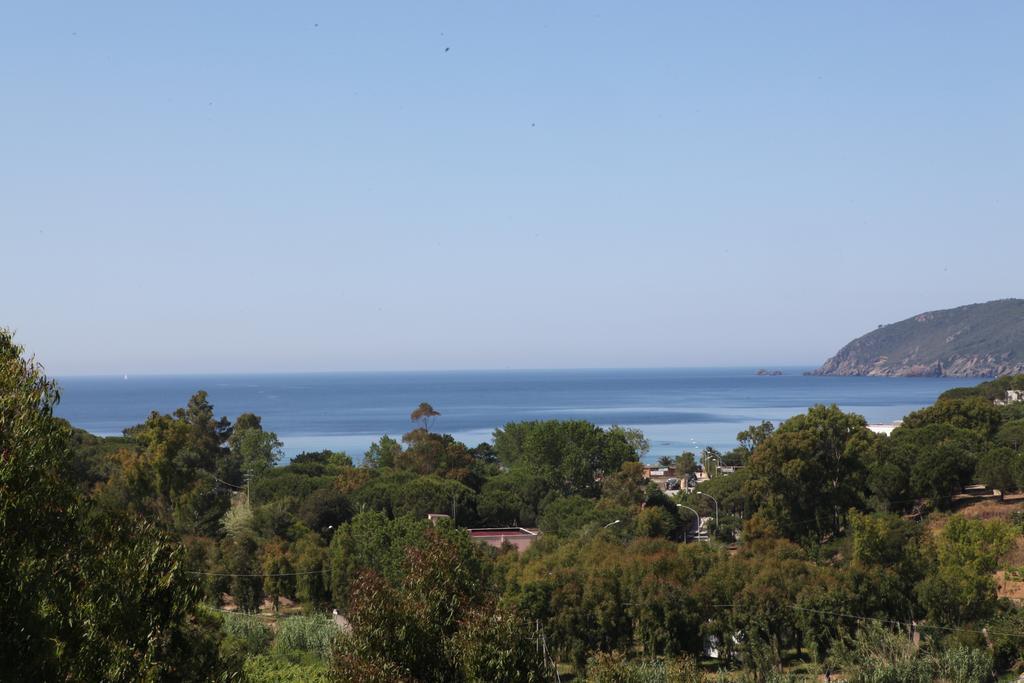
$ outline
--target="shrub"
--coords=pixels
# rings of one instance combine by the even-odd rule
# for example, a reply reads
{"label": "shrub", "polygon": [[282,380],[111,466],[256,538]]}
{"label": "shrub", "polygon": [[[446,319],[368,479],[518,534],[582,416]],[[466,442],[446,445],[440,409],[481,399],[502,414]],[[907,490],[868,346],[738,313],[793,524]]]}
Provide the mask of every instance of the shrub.
{"label": "shrub", "polygon": [[699,683],[705,679],[696,661],[688,658],[668,659],[648,658],[628,659],[619,652],[597,654],[588,661],[586,682],[594,683]]}
{"label": "shrub", "polygon": [[327,615],[317,615],[288,617],[279,621],[277,635],[274,645],[275,654],[282,654],[300,652],[315,654],[326,658],[338,633],[338,628]]}
{"label": "shrub", "polygon": [[325,683],[329,682],[327,663],[317,657],[302,657],[296,658],[265,655],[259,655],[246,659],[244,666],[245,680],[249,683]]}
{"label": "shrub", "polygon": [[272,636],[270,628],[258,617],[254,615],[241,613],[222,613],[222,618],[225,638],[221,646],[221,651],[227,655],[237,655],[250,656],[266,652],[269,646]]}

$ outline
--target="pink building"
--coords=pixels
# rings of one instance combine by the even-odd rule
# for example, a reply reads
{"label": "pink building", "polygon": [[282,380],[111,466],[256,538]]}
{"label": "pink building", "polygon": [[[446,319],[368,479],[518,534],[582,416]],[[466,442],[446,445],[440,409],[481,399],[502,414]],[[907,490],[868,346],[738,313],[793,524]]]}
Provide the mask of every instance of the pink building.
{"label": "pink building", "polygon": [[494,528],[472,529],[467,530],[471,538],[500,549],[507,543],[515,547],[518,552],[524,552],[540,535],[539,530],[516,527],[508,527],[506,528]]}

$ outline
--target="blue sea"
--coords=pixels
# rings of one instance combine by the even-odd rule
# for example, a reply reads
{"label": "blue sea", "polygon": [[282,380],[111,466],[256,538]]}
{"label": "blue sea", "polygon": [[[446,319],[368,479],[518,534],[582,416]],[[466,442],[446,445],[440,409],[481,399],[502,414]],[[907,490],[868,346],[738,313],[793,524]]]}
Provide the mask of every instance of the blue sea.
{"label": "blue sea", "polygon": [[586,419],[603,426],[618,425],[641,428],[652,444],[648,459],[711,446],[724,451],[735,446],[736,432],[762,420],[781,421],[818,403],[835,403],[845,410],[861,414],[871,423],[891,422],[934,401],[945,389],[976,384],[982,380],[954,378],[815,377],[801,375],[806,368],[784,368],[783,376],[756,376],[756,368],[694,368],[680,369],[400,372],[82,377],[61,378],[62,399],[56,413],[96,435],[117,435],[125,428],[142,422],[151,411],[169,412],[184,405],[196,390],[206,390],[218,416],[233,418],[245,411],[262,415],[264,428],[277,433],[289,458],[304,450],[344,450],[358,462],[371,442],[386,434],[397,438],[413,426],[408,415],[422,400],[431,403],[441,414],[432,426],[470,445],[490,440],[494,429],[512,421],[548,419]]}

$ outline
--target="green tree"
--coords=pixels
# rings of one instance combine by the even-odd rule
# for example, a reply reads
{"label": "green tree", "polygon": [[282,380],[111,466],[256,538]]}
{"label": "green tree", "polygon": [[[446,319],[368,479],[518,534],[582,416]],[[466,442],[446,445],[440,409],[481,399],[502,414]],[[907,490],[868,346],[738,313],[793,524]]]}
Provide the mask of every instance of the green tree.
{"label": "green tree", "polygon": [[384,434],[379,440],[371,445],[364,455],[364,464],[368,467],[391,467],[395,466],[396,460],[402,449],[400,443]]}
{"label": "green tree", "polygon": [[405,515],[424,520],[428,514],[434,513],[453,514],[453,520],[457,523],[469,523],[475,520],[475,492],[470,488],[456,481],[435,476],[421,476],[412,480],[393,503],[393,513],[397,516]]}
{"label": "green tree", "polygon": [[10,680],[45,680],[110,681],[213,678],[223,673],[217,654],[217,643],[197,608],[198,587],[183,570],[184,551],[170,544],[152,527],[117,511],[98,507],[79,497],[72,476],[70,429],[52,415],[60,394],[55,383],[45,377],[39,365],[22,357],[23,352],[6,330],[0,330],[0,600],[4,606],[0,613],[0,671]]}
{"label": "green tree", "polygon": [[948,565],[940,565],[938,569],[925,577],[917,588],[917,595],[929,618],[942,626],[956,626],[978,618],[984,618],[992,615],[996,606],[996,586],[992,577],[971,571],[963,571]]}
{"label": "green tree", "polygon": [[256,541],[251,537],[227,538],[220,546],[225,567],[229,575],[229,592],[239,609],[244,612],[258,612],[264,596],[263,569],[257,558],[258,547]]}
{"label": "green tree", "polygon": [[308,535],[299,539],[292,548],[295,559],[294,563],[296,574],[296,596],[307,611],[326,609],[331,604],[330,581],[327,549],[320,545],[315,536]]}
{"label": "green tree", "polygon": [[997,567],[999,558],[1007,552],[1017,534],[1010,525],[1000,521],[983,521],[967,519],[961,516],[952,516],[943,529],[937,544],[939,565],[937,570],[927,574],[917,587],[917,594],[929,617],[944,626],[956,626],[966,622],[989,617],[994,613],[996,605],[996,587],[992,574]]}
{"label": "green tree", "polygon": [[328,559],[330,570],[330,590],[336,605],[344,609],[348,603],[350,593],[357,576],[363,572],[371,570],[390,581],[398,581],[406,550],[424,542],[424,532],[428,524],[425,518],[400,517],[392,520],[379,511],[360,512],[349,522],[340,526],[333,536],[328,552]]}
{"label": "green tree", "polygon": [[1022,470],[1022,459],[1020,455],[1008,447],[996,447],[986,451],[978,459],[975,472],[975,478],[986,485],[1003,493],[1017,490],[1020,486],[1019,476]]}
{"label": "green tree", "polygon": [[513,469],[525,468],[544,478],[550,488],[567,495],[578,494],[594,498],[600,493],[600,477],[618,471],[623,462],[638,460],[634,436],[622,429],[606,431],[588,422],[579,420],[561,421],[546,421],[510,423],[495,431],[495,448],[500,462]]}
{"label": "green tree", "polygon": [[651,537],[667,537],[675,530],[679,523],[677,519],[662,507],[647,507],[640,512],[636,520],[635,528],[637,535]]}
{"label": "green tree", "polygon": [[[491,671],[508,669],[514,660],[533,666],[529,653],[520,651],[524,637],[513,633],[509,643],[494,642],[478,643],[474,639],[493,635],[493,628],[467,628],[477,614],[492,612],[486,563],[482,561],[478,547],[461,532],[429,529],[420,545],[406,549],[396,584],[373,572],[364,572],[354,584],[348,613],[354,629],[351,636],[341,641],[335,651],[334,677],[341,681],[412,680],[428,682],[475,680],[463,677],[462,671]],[[537,680],[533,676],[514,680]]]}
{"label": "green tree", "polygon": [[230,441],[232,454],[237,458],[239,468],[242,473],[254,478],[262,477],[283,458],[282,444],[275,433],[265,431],[258,427],[237,429],[232,433]]}
{"label": "green tree", "polygon": [[645,491],[648,483],[644,476],[644,466],[639,462],[630,461],[622,464],[618,472],[605,477],[602,483],[602,496],[622,506],[639,505],[646,497]]}
{"label": "green tree", "polygon": [[984,438],[991,438],[999,427],[1001,420],[1000,412],[990,401],[978,396],[959,399],[941,399],[931,406],[909,414],[904,418],[902,426],[911,429],[934,424],[945,424],[962,429],[970,430]]}
{"label": "green tree", "polygon": [[685,451],[675,458],[675,464],[677,475],[682,476],[696,471],[696,457],[694,453],[687,451]]}
{"label": "green tree", "polygon": [[332,534],[333,529],[351,518],[353,513],[351,505],[347,498],[332,484],[315,490],[306,497],[299,506],[298,513],[299,518],[312,530],[329,538]]}
{"label": "green tree", "polygon": [[457,441],[450,435],[432,433],[420,428],[403,435],[403,440],[407,445],[406,449],[395,455],[395,467],[412,471],[421,475],[433,474],[458,481],[468,485],[476,483],[475,471],[476,461],[471,451],[463,444]]}
{"label": "green tree", "polygon": [[868,471],[868,488],[873,493],[875,503],[885,509],[909,509],[917,499],[927,499],[940,508],[948,506],[954,493],[973,479],[976,461],[980,452],[984,450],[984,442],[975,432],[943,423],[931,423],[911,428],[904,426],[896,429],[888,439],[876,438],[864,454],[864,461]]}
{"label": "green tree", "polygon": [[517,469],[512,471],[502,473],[485,481],[477,498],[477,513],[484,524],[490,526],[536,526],[540,505],[547,491],[547,487],[543,478],[524,469]]}
{"label": "green tree", "polygon": [[1024,419],[1009,420],[1003,424],[998,431],[995,437],[995,441],[1000,445],[1007,447],[1015,451],[1020,451],[1024,446]]}
{"label": "green tree", "polygon": [[846,510],[862,506],[861,499],[865,488],[864,453],[869,450],[874,436],[865,429],[866,423],[861,416],[842,412],[837,406],[813,406],[805,415],[799,415],[786,421],[757,447],[749,467],[749,476],[744,491],[757,507],[756,515],[792,539],[805,539],[815,543],[836,534],[843,526]]}
{"label": "green tree", "polygon": [[296,582],[295,571],[286,551],[278,542],[266,545],[263,549],[263,593],[270,598],[275,612],[280,609],[280,600],[282,596],[292,599],[296,598]]}
{"label": "green tree", "polygon": [[492,681],[506,683],[532,683],[547,680],[543,658],[536,637],[527,620],[517,613],[500,608],[496,609],[476,609],[471,612],[451,640],[451,650],[457,662],[461,680],[473,682]]}
{"label": "green tree", "polygon": [[911,488],[918,496],[927,498],[940,509],[948,508],[951,504],[953,495],[962,487],[961,464],[962,454],[954,445],[945,443],[921,451],[911,467]]}
{"label": "green tree", "polygon": [[636,459],[643,459],[650,450],[650,443],[641,430],[634,428],[630,428],[614,425],[605,432],[613,439],[619,439],[627,445],[634,455]]}
{"label": "green tree", "polygon": [[740,446],[749,453],[752,454],[760,444],[767,440],[775,430],[774,424],[770,421],[762,420],[758,425],[751,425],[736,435],[736,439]]}

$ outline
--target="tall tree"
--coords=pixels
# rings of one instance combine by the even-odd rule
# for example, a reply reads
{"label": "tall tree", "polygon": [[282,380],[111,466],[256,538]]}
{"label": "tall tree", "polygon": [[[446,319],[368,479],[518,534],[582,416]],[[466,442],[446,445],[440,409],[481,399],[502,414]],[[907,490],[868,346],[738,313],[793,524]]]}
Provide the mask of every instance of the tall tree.
{"label": "tall tree", "polygon": [[767,522],[790,539],[804,539],[815,543],[836,533],[842,528],[846,511],[852,507],[860,507],[865,488],[863,457],[874,436],[865,429],[866,423],[862,416],[842,412],[838,407],[818,405],[811,408],[807,413],[787,420],[773,434],[760,444],[751,460],[749,477],[745,490],[757,507],[758,522]]}
{"label": "tall tree", "polygon": [[183,572],[183,550],[169,543],[152,527],[119,511],[100,508],[79,497],[73,486],[69,428],[52,414],[60,393],[33,360],[26,359],[7,331],[0,329],[0,605],[0,670],[9,680],[73,680],[80,681],[185,680],[212,679],[220,674],[213,631],[197,611],[198,586]]}
{"label": "tall tree", "polygon": [[430,431],[431,424],[434,417],[442,415],[437,411],[427,402],[421,402],[418,407],[411,412],[410,416],[410,420],[414,422],[421,422],[423,430]]}
{"label": "tall tree", "polygon": [[636,441],[625,430],[617,429],[606,431],[591,423],[580,420],[557,421],[557,420],[510,423],[495,431],[495,448],[499,461],[511,468],[526,468],[545,479],[549,486],[567,495],[578,494],[592,497],[599,494],[601,477],[617,472],[624,462],[637,461]]}

